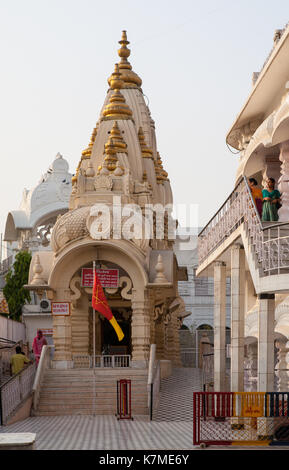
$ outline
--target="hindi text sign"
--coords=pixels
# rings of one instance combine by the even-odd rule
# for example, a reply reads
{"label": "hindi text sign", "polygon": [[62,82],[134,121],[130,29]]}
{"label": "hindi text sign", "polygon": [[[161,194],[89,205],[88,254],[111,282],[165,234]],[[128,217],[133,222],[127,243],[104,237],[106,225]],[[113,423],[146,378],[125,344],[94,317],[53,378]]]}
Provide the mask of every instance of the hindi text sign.
{"label": "hindi text sign", "polygon": [[[97,275],[103,288],[119,288],[119,269],[96,269]],[[82,287],[93,287],[93,283],[94,277],[92,268],[83,268],[82,270],[81,283]]]}
{"label": "hindi text sign", "polygon": [[52,315],[66,316],[70,315],[71,311],[70,310],[70,302],[53,302],[51,303],[52,311]]}

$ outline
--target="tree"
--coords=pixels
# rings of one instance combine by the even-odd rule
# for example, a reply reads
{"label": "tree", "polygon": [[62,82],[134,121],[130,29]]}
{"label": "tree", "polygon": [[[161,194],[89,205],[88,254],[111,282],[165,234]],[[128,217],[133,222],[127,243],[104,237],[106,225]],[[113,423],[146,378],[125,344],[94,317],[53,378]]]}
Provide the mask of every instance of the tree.
{"label": "tree", "polygon": [[15,320],[20,321],[22,311],[22,307],[26,302],[31,300],[29,291],[23,288],[23,285],[27,284],[28,280],[29,268],[31,260],[31,254],[26,251],[21,251],[16,255],[12,270],[10,269],[5,279],[6,280],[6,284],[3,290],[4,295],[7,301],[9,307],[10,317]]}

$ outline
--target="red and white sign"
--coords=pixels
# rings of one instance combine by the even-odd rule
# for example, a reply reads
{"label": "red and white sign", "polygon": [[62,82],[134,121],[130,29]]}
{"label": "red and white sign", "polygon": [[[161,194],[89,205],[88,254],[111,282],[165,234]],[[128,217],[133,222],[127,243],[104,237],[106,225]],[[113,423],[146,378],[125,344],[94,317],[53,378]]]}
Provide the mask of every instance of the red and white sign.
{"label": "red and white sign", "polygon": [[53,302],[51,303],[52,311],[52,315],[66,316],[70,315],[71,312],[70,307],[70,302]]}
{"label": "red and white sign", "polygon": [[50,328],[45,329],[41,328],[41,330],[44,336],[52,336],[53,334],[53,330],[54,329]]}
{"label": "red and white sign", "polygon": [[[96,269],[97,275],[103,288],[119,288],[119,269]],[[93,287],[93,281],[94,277],[93,272],[93,268],[83,268],[82,270],[81,283],[82,287]]]}

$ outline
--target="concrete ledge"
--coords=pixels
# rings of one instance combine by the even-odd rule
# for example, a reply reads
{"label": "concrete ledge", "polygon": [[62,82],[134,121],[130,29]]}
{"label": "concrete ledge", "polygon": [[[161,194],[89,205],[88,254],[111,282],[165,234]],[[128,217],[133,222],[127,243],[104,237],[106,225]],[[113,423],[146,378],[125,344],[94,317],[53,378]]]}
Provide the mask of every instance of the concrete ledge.
{"label": "concrete ledge", "polygon": [[36,450],[35,440],[36,442],[36,433],[0,433],[0,451],[3,450]]}

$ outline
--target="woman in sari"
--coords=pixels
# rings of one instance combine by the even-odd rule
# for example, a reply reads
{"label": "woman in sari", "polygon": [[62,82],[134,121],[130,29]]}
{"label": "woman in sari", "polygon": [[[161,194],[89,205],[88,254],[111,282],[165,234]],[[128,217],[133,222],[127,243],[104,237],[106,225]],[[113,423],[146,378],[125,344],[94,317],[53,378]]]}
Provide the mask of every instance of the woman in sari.
{"label": "woman in sari", "polygon": [[48,345],[47,344],[46,338],[43,335],[42,331],[40,330],[37,331],[37,336],[34,338],[32,346],[33,351],[35,358],[37,366],[38,365],[40,358],[42,349],[44,345]]}
{"label": "woman in sari", "polygon": [[275,185],[275,181],[274,178],[268,178],[265,189],[262,190],[263,200],[262,221],[278,221],[278,210],[281,206],[280,200],[281,196],[280,192],[276,189],[274,189]]}
{"label": "woman in sari", "polygon": [[261,218],[262,216],[263,196],[262,191],[259,187],[258,189],[258,184],[255,178],[249,178],[249,184],[253,199],[257,210],[260,216]]}

